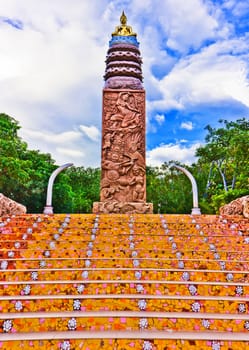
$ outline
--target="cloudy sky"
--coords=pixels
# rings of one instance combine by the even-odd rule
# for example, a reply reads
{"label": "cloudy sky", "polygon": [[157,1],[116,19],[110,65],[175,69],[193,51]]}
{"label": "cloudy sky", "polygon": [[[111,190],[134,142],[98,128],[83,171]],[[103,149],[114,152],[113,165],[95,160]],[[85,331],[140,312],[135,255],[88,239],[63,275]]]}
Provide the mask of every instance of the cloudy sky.
{"label": "cloudy sky", "polygon": [[8,114],[20,122],[21,127],[20,136],[28,143],[29,148],[51,153],[58,165],[72,161],[76,166],[100,167],[102,93],[106,54],[111,34],[119,21],[120,14],[124,9],[128,18],[128,23],[138,35],[143,62],[144,87],[147,93],[147,165],[161,165],[164,161],[178,160],[184,163],[191,163],[195,161],[194,155],[197,147],[204,142],[206,132],[204,128],[208,123],[215,127],[219,119],[234,120],[243,117],[249,117],[249,0],[243,0],[41,0],[0,0],[0,112]]}

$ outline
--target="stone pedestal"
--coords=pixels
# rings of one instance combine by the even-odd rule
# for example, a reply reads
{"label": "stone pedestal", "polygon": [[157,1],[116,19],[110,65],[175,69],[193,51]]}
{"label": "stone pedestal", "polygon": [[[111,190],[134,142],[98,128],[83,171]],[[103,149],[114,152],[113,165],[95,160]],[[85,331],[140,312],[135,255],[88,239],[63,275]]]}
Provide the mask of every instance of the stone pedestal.
{"label": "stone pedestal", "polygon": [[95,202],[93,205],[93,213],[100,214],[98,213],[102,213],[106,214],[109,213],[132,214],[136,213],[141,214],[153,213],[153,207],[152,203],[148,203],[128,202],[123,202],[112,201],[108,202]]}

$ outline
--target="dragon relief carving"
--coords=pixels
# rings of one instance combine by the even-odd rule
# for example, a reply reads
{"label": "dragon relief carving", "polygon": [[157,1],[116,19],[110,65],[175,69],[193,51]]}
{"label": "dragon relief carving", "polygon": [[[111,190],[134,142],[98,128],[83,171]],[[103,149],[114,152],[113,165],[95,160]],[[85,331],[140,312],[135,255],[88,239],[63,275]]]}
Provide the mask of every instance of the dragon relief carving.
{"label": "dragon relief carving", "polygon": [[103,103],[103,128],[102,151],[102,166],[101,199],[103,201],[136,202],[143,202],[146,200],[145,189],[145,150],[144,131],[145,127],[144,112],[144,93],[138,92],[134,93],[129,91],[111,92],[105,91]]}

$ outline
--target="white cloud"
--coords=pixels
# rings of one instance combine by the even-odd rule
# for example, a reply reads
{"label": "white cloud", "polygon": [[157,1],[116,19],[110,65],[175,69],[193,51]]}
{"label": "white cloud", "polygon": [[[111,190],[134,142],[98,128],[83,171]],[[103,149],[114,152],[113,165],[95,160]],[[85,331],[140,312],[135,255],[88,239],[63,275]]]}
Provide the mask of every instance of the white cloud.
{"label": "white cloud", "polygon": [[182,145],[176,144],[164,144],[154,148],[153,150],[147,151],[147,164],[151,166],[159,166],[166,162],[173,160],[174,161],[179,161],[186,164],[191,164],[195,162],[196,160],[195,153],[196,149],[201,145],[197,143],[189,147],[183,147]]}
{"label": "white cloud", "polygon": [[[39,149],[43,152],[52,154],[52,156],[56,161],[58,165],[64,164],[69,162],[73,162],[75,166],[85,166],[100,167],[100,142],[97,142],[95,147],[92,146],[92,140],[85,139],[81,131],[73,130],[63,132],[59,133],[48,132],[45,130],[39,131],[22,128],[19,132],[19,136],[21,136],[24,140],[28,140],[28,145],[30,149]],[[78,129],[80,130],[80,126]]]}
{"label": "white cloud", "polygon": [[26,129],[21,129],[20,134],[24,139],[27,138],[35,139],[46,143],[59,144],[64,144],[68,142],[77,141],[81,138],[81,133],[76,131],[70,131],[59,133],[54,133],[50,132],[46,133],[45,131],[41,131]]}
{"label": "white cloud", "polygon": [[[149,119],[153,116],[153,111],[161,112],[173,109],[180,110],[187,109],[190,105],[223,103],[225,101],[236,101],[249,107],[249,82],[248,78],[249,66],[249,57],[248,52],[249,36],[232,37],[234,30],[230,21],[226,21],[222,8],[211,1],[205,2],[194,0],[185,1],[179,0],[167,0],[157,5],[157,1],[148,2],[142,9],[139,1],[134,1],[140,11],[148,13],[152,10],[150,24],[154,22],[154,27],[148,32],[149,28],[141,29],[143,35],[142,42],[145,56],[146,76],[145,83],[149,85],[148,90],[152,98],[148,101],[147,108]],[[202,49],[189,55],[180,55],[179,59],[170,62],[169,58],[161,48],[165,45],[165,39],[170,48],[183,52],[192,48],[196,48],[209,39],[214,42]],[[167,61],[169,65],[164,78],[156,78],[148,74],[156,63]],[[159,27],[162,32],[159,36]],[[162,63],[162,72],[164,69]]]}
{"label": "white cloud", "polygon": [[163,124],[165,120],[165,116],[162,114],[158,114],[154,117],[156,121],[157,121],[159,125],[162,125]]}
{"label": "white cloud", "polygon": [[218,26],[217,20],[208,13],[208,9],[202,1],[196,0],[190,0],[186,1],[178,0],[167,0],[167,22],[169,34],[167,42],[167,46],[178,51],[188,50],[189,47],[198,48],[202,42],[208,38],[210,39],[215,37]]}
{"label": "white cloud", "polygon": [[236,0],[238,1],[234,2],[232,11],[235,16],[240,17],[238,16],[243,16],[248,15],[249,11],[249,4],[248,2],[243,0],[244,1],[240,1]]}
{"label": "white cloud", "polygon": [[181,129],[185,129],[190,131],[193,130],[193,123],[190,121],[186,122],[182,122],[180,126]]}
{"label": "white cloud", "polygon": [[100,137],[100,131],[94,126],[93,125],[89,127],[84,125],[80,125],[79,129],[91,140],[94,141],[99,141]]}
{"label": "white cloud", "polygon": [[[142,15],[147,18],[150,17],[149,24],[161,32],[161,43],[174,50],[181,52],[185,52],[192,48],[198,48],[204,41],[220,37],[227,37],[230,30],[226,23],[220,20],[221,15],[211,1],[206,2],[199,0],[190,0],[186,1],[180,0],[153,0],[142,2],[139,0],[135,0],[133,3],[133,8],[138,17]],[[147,30],[147,26],[142,27],[142,23],[140,23],[139,32],[142,33]],[[151,45],[153,45],[153,40],[151,40]]]}
{"label": "white cloud", "polygon": [[[20,133],[24,140],[28,142],[30,148],[38,148],[43,152],[50,152],[54,158],[61,163],[63,153],[67,159],[67,152],[58,152],[61,144],[69,142],[74,152],[84,148],[85,156],[82,160],[82,165],[86,163],[99,166],[100,161],[99,142],[94,150],[87,149],[93,146],[88,144],[77,126],[87,124],[90,118],[93,127],[85,131],[85,135],[97,141],[98,139],[97,129],[101,121],[101,93],[103,82],[104,64],[108,41],[111,30],[108,21],[101,18],[103,9],[108,1],[102,1],[100,6],[98,1],[85,2],[75,0],[74,6],[66,0],[43,1],[36,3],[32,0],[26,0],[22,2],[10,0],[6,3],[0,0],[0,12],[3,17],[22,21],[24,30],[18,30],[9,24],[0,20],[1,47],[0,66],[0,87],[1,91],[0,100],[1,111],[10,115],[19,121],[22,128]],[[103,29],[107,36],[103,35]]]}
{"label": "white cloud", "polygon": [[249,66],[248,61],[249,55],[245,53],[245,49],[246,42],[238,40],[230,40],[226,42],[218,42],[204,49],[200,52],[191,56],[187,56],[179,61],[168,75],[158,83],[163,97],[162,98],[151,102],[152,108],[165,109],[169,109],[173,107],[180,110],[185,108],[190,105],[205,103],[215,103],[227,100],[236,100],[249,108],[249,83],[248,76]]}
{"label": "white cloud", "polygon": [[[22,137],[28,142],[30,148],[39,149],[43,152],[50,152],[55,160],[61,164],[71,161],[72,156],[77,165],[100,166],[100,156],[101,95],[106,54],[112,31],[119,22],[120,13],[124,8],[128,17],[128,23],[137,32],[143,61],[144,84],[147,95],[147,133],[155,132],[155,120],[159,125],[164,122],[166,113],[172,110],[183,111],[186,120],[191,121],[188,116],[188,108],[194,106],[197,110],[201,104],[210,104],[220,105],[225,101],[234,101],[249,107],[249,52],[249,35],[243,34],[236,38],[233,22],[227,19],[223,7],[237,15],[245,14],[247,10],[242,1],[227,1],[220,5],[216,1],[184,0],[93,0],[89,1],[75,0],[71,2],[67,0],[45,0],[41,1],[27,0],[0,0],[0,13],[2,18],[8,18],[21,24],[22,29],[17,29],[0,19],[1,52],[0,59],[0,111],[8,114],[20,121]],[[177,151],[190,152],[191,149],[175,146]],[[161,146],[154,149],[155,155],[161,150]],[[168,146],[168,151],[173,150],[172,146]],[[152,160],[153,153],[147,158]]]}
{"label": "white cloud", "polygon": [[56,149],[58,153],[65,156],[65,155],[73,158],[81,158],[85,156],[84,152],[82,151],[76,150],[74,149],[70,149],[61,147],[57,147]]}

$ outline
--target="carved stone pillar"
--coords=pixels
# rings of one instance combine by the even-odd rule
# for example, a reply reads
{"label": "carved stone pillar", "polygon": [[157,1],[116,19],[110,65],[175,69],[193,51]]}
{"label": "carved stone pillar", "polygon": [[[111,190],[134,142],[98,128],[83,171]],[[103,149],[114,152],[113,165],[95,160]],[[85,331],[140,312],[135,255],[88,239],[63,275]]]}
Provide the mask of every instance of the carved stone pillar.
{"label": "carved stone pillar", "polygon": [[145,145],[145,91],[142,85],[142,75],[141,64],[142,62],[135,33],[133,33],[132,28],[126,25],[126,18],[124,12],[120,18],[121,24],[112,35],[106,61],[105,84],[103,91],[102,127],[101,184],[100,202],[94,203],[93,210],[94,213],[152,213],[153,209],[151,203],[146,203]]}

